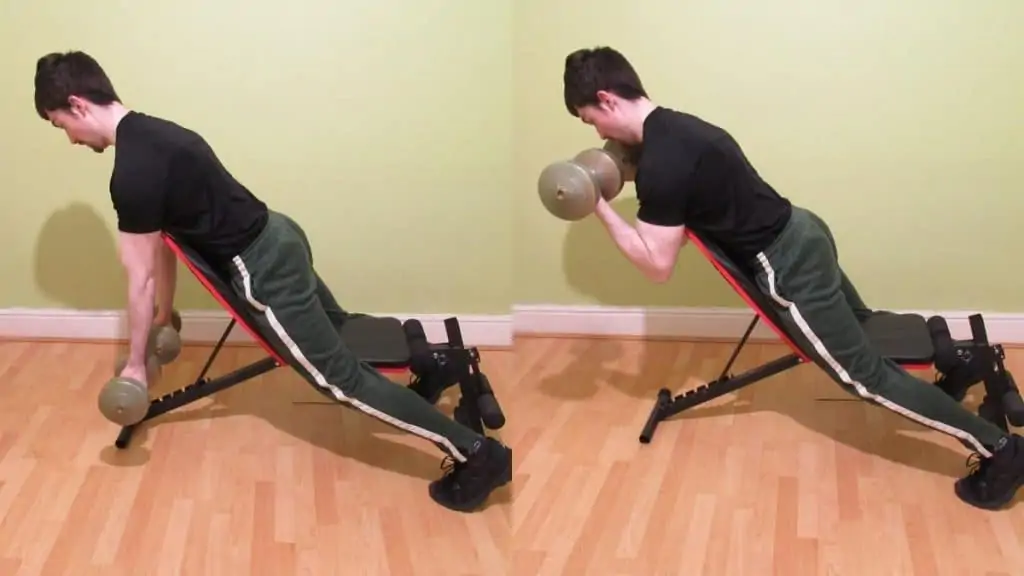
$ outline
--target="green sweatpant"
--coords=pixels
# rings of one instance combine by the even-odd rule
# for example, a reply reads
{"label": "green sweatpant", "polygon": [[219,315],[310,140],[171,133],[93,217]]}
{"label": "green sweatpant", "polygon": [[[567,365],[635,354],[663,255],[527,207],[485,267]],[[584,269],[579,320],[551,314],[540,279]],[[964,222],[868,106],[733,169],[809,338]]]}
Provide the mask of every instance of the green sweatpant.
{"label": "green sweatpant", "polygon": [[893,361],[883,357],[870,343],[858,320],[868,309],[838,263],[837,249],[830,230],[823,220],[808,210],[794,206],[791,220],[777,239],[752,262],[757,287],[771,300],[786,324],[785,330],[835,381],[852,394],[893,411],[906,418],[954,437],[970,449],[987,457],[1005,435],[998,427],[970,411],[933,384],[915,377]]}
{"label": "green sweatpant", "polygon": [[392,381],[352,353],[339,336],[340,327],[350,315],[341,307],[314,268],[311,248],[305,233],[295,221],[283,214],[271,211],[265,229],[245,251],[232,259],[231,288],[252,307],[262,332],[275,335],[288,351],[293,368],[321,393],[395,427],[430,441],[459,461],[465,461],[465,454],[482,438],[474,431],[452,420],[411,389]]}

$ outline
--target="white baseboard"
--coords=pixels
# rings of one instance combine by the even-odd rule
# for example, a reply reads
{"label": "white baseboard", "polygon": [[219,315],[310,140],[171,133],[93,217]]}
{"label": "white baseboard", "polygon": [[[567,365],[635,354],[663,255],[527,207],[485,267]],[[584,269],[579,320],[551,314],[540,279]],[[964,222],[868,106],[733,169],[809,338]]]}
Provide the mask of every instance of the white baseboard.
{"label": "white baseboard", "polygon": [[[515,335],[548,335],[733,340],[740,338],[753,318],[753,312],[745,308],[664,308],[589,306],[516,305],[508,315],[382,314],[404,320],[415,317],[421,321],[429,341],[439,342],[447,340],[443,320],[450,316],[458,317],[466,345],[485,347],[511,347]],[[40,339],[123,340],[128,331],[123,311],[20,308],[0,309],[0,339]],[[230,318],[224,311],[186,310],[181,312],[183,321],[182,338],[185,343],[210,344],[219,340]],[[990,341],[1010,345],[1024,345],[1024,313],[983,313]],[[971,337],[967,311],[914,311],[927,317],[936,313],[946,318],[954,338],[966,339]],[[760,340],[776,340],[776,334],[761,321],[750,337]],[[251,338],[243,328],[237,326],[226,341],[232,343],[251,343]]]}
{"label": "white baseboard", "polygon": [[[128,335],[125,312],[115,310],[84,310],[9,308],[0,310],[0,339],[65,339],[88,340],[122,340]],[[435,342],[447,341],[444,319],[453,316],[458,318],[465,345],[485,347],[509,347],[512,343],[511,317],[506,315],[376,314],[380,316],[395,317],[403,321],[409,318],[416,318],[422,323],[428,340]],[[230,319],[226,312],[211,310],[183,310],[181,335],[184,343],[215,343],[220,339]],[[235,326],[226,342],[234,343],[251,343],[253,338],[240,326]]]}
{"label": "white baseboard", "polygon": [[[584,306],[520,305],[513,307],[513,332],[517,335],[562,335],[734,340],[741,338],[754,316],[754,312],[747,308],[664,308]],[[1024,313],[982,313],[990,342],[1011,345],[1024,344]],[[955,339],[970,339],[971,333],[968,317],[975,312],[961,311],[938,311],[908,310],[928,317],[938,314],[946,319],[952,335]],[[773,330],[760,321],[750,337],[759,340],[779,340]]]}

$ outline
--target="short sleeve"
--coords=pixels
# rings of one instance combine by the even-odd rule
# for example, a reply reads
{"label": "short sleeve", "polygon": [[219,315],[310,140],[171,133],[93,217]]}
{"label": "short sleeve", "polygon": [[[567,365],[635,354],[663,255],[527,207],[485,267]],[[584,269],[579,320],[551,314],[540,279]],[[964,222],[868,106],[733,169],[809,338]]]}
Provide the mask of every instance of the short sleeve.
{"label": "short sleeve", "polygon": [[636,187],[639,204],[637,219],[648,224],[668,227],[683,226],[685,222],[689,168],[687,164],[682,162],[664,162],[659,165],[641,166],[642,171],[637,174]]}
{"label": "short sleeve", "polygon": [[142,234],[156,232],[163,229],[166,186],[166,168],[161,164],[149,162],[129,165],[116,165],[111,181],[110,189],[113,206],[117,216],[119,232]]}

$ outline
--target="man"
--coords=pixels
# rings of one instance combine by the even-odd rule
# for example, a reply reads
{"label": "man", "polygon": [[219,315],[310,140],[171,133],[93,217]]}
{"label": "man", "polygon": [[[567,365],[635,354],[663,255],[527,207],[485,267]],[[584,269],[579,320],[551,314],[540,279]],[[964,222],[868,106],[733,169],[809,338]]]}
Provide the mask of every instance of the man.
{"label": "man", "polygon": [[[172,303],[176,270],[174,256],[161,242],[162,231],[174,235],[230,277],[233,290],[253,307],[265,333],[276,333],[294,358],[294,368],[319,391],[382,421],[434,443],[446,453],[444,477],[430,484],[429,495],[438,503],[453,510],[470,511],[483,503],[493,490],[511,481],[511,451],[500,443],[454,422],[415,392],[392,381],[354,356],[341,341],[338,330],[347,315],[313,267],[312,251],[301,227],[284,214],[271,210],[230,174],[201,136],[172,122],[127,109],[121,102],[103,68],[87,53],[74,52],[46,54],[37,61],[35,80],[35,105],[38,115],[66,133],[72,144],[87,146],[99,154],[112,145],[117,149],[109,190],[118,221],[120,258],[127,275],[129,311],[130,345],[128,361],[121,375],[146,383],[145,345],[152,324],[168,323]],[[155,298],[158,312],[152,312]]]}
{"label": "man", "polygon": [[754,274],[758,288],[772,301],[788,325],[788,332],[797,335],[829,375],[847,391],[920,424],[955,437],[979,457],[977,465],[955,484],[955,493],[966,503],[985,509],[996,509],[1011,501],[1024,480],[1024,438],[1004,431],[968,410],[935,385],[919,380],[872,349],[855,313],[867,308],[837,262],[836,249],[827,225],[812,212],[792,204],[761,179],[733,138],[724,130],[697,117],[652,103],[635,71],[624,55],[609,47],[573,51],[564,62],[564,102],[570,114],[595,128],[600,138],[616,140],[636,151],[635,185],[639,206],[635,228],[627,223],[601,198],[595,212],[622,253],[653,282],[668,281],[684,241],[684,226],[699,231]]}

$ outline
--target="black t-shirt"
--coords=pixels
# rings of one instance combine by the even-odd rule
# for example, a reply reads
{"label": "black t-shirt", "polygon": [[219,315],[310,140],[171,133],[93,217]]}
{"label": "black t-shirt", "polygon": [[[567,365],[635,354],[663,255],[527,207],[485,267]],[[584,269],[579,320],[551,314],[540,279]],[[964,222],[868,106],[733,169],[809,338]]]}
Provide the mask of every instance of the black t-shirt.
{"label": "black t-shirt", "polygon": [[167,232],[192,248],[214,265],[222,265],[245,249],[261,232],[268,216],[267,206],[231,175],[205,140],[199,135],[172,122],[136,112],[129,112],[119,123],[116,132],[115,162],[110,182],[110,192],[120,231],[130,233]]}
{"label": "black t-shirt", "polygon": [[791,204],[760,177],[735,140],[724,130],[692,115],[658,106],[645,120],[635,179],[639,207],[637,219],[653,225],[670,226],[683,225],[707,237],[743,265],[770,245],[787,223],[791,213]]}

